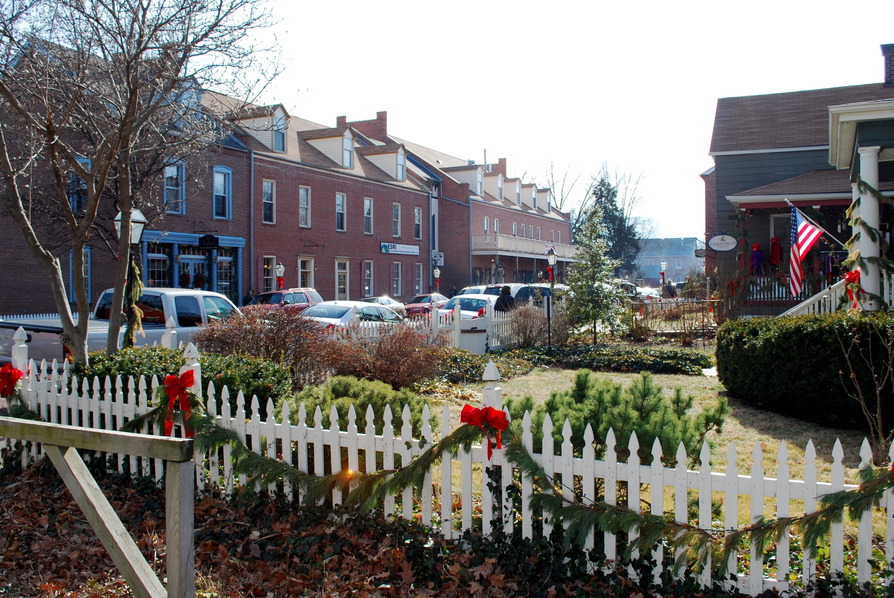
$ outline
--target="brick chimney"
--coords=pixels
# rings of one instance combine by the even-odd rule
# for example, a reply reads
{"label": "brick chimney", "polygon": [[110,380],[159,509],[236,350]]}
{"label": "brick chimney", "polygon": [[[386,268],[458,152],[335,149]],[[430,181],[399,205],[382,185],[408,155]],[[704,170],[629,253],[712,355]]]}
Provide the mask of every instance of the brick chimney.
{"label": "brick chimney", "polygon": [[355,129],[363,135],[371,139],[378,141],[385,141],[387,138],[387,111],[377,112],[376,120],[357,121],[346,123],[343,117],[338,117],[338,126],[349,124]]}
{"label": "brick chimney", "polygon": [[881,45],[882,52],[884,59],[884,82],[885,86],[894,86],[894,44],[888,44],[884,45]]}

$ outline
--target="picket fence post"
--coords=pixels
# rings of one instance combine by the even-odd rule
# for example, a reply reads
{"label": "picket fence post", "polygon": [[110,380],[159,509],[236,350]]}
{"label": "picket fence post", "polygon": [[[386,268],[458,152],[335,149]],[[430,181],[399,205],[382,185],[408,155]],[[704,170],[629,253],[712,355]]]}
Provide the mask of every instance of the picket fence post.
{"label": "picket fence post", "polygon": [[13,336],[13,345],[11,349],[11,356],[12,366],[21,371],[26,372],[28,363],[28,352],[27,335],[23,328],[19,326],[16,330]]}

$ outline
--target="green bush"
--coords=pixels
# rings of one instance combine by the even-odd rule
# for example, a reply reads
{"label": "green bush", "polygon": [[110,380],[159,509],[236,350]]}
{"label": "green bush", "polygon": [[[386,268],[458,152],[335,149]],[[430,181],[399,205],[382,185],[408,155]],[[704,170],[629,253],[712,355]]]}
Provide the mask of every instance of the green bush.
{"label": "green bush", "polygon": [[595,345],[587,343],[578,343],[552,347],[540,347],[508,351],[502,355],[509,357],[523,358],[537,365],[546,365],[570,369],[587,369],[595,371],[641,372],[646,371],[656,374],[676,374],[701,375],[703,369],[713,366],[710,357],[697,351],[684,349],[655,349],[606,345]]}
{"label": "green bush", "polygon": [[[249,408],[252,395],[257,395],[263,413],[269,398],[275,400],[290,393],[291,387],[290,377],[288,368],[266,360],[240,354],[224,355],[201,353],[199,359],[202,371],[202,385],[204,391],[209,381],[213,382],[217,391],[226,386],[230,393],[231,406],[235,409],[238,391],[244,393]],[[127,376],[133,376],[135,380],[144,375],[148,383],[154,374],[162,385],[166,375],[178,373],[185,362],[182,351],[155,346],[123,349],[112,355],[102,352],[90,353],[89,365],[75,364],[72,371],[79,380],[99,378],[102,387],[107,375],[114,385],[116,375],[121,376],[127,393]]]}
{"label": "green bush", "polygon": [[569,422],[572,432],[572,443],[578,453],[584,447],[584,432],[588,424],[592,427],[595,437],[596,458],[603,458],[605,451],[605,438],[610,428],[615,432],[618,457],[625,460],[629,453],[627,449],[631,433],[636,432],[641,463],[651,463],[652,447],[655,439],[659,439],[667,465],[673,463],[678,446],[683,443],[691,462],[697,462],[701,446],[707,433],[712,430],[720,431],[728,409],[726,401],[720,397],[716,404],[696,413],[692,412],[694,396],[683,396],[681,389],[676,389],[668,398],[647,371],[625,388],[621,385],[599,377],[590,370],[579,370],[570,390],[552,392],[546,403],[536,405],[530,396],[517,400],[507,400],[506,408],[514,422],[521,422],[525,410],[531,413],[536,451],[541,446],[543,422],[546,414],[550,414],[554,427],[553,436],[557,447],[563,442],[562,432],[565,421]]}
{"label": "green bush", "polygon": [[[881,372],[888,355],[885,336],[891,333],[891,316],[886,314],[858,315],[839,312],[834,314],[771,318],[756,318],[725,322],[718,330],[716,356],[719,378],[732,396],[769,410],[835,427],[861,427],[865,425],[857,402],[849,396],[854,390],[850,367],[841,343],[857,342],[866,358],[852,359],[854,379],[865,388],[875,388],[875,377]],[[889,401],[886,416],[889,422],[894,410],[894,402]]]}
{"label": "green bush", "polygon": [[484,371],[489,362],[493,361],[504,379],[507,379],[526,374],[534,368],[534,364],[526,358],[524,352],[507,352],[482,355],[475,354],[465,350],[454,348],[445,348],[437,368],[436,377],[454,383],[472,383],[481,382]]}
{"label": "green bush", "polygon": [[[415,393],[406,389],[395,390],[389,385],[379,381],[363,380],[348,376],[335,376],[322,385],[307,387],[300,392],[283,398],[275,405],[276,418],[281,418],[282,404],[289,403],[290,422],[297,425],[300,406],[304,403],[308,425],[313,426],[315,409],[319,407],[322,413],[322,422],[324,427],[329,428],[331,408],[335,407],[339,416],[339,429],[347,430],[349,408],[353,404],[356,414],[356,425],[360,431],[365,430],[367,406],[372,406],[376,433],[381,434],[383,429],[385,406],[391,406],[393,428],[398,434],[402,423],[402,414],[404,406],[409,406],[413,435],[418,438],[421,431],[423,402]],[[430,423],[435,430],[437,425],[437,415],[432,413]]]}

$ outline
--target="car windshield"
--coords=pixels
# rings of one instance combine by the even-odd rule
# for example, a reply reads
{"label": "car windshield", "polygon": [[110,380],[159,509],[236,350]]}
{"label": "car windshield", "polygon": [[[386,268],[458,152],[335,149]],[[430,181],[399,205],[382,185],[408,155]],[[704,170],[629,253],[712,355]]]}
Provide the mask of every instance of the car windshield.
{"label": "car windshield", "polygon": [[451,310],[455,309],[456,305],[459,304],[461,311],[478,311],[487,306],[487,301],[483,299],[461,297],[463,296],[457,296],[448,301],[444,308],[444,309]]}
{"label": "car windshield", "polygon": [[351,310],[351,306],[331,305],[317,305],[309,307],[302,312],[303,315],[310,317],[335,318],[340,318],[347,312]]}
{"label": "car windshield", "polygon": [[407,302],[409,304],[428,303],[432,300],[430,295],[422,295],[420,296],[416,296],[411,299]]}
{"label": "car windshield", "polygon": [[250,305],[273,304],[279,304],[282,299],[282,293],[266,293],[264,294],[260,294],[254,297],[250,303]]}

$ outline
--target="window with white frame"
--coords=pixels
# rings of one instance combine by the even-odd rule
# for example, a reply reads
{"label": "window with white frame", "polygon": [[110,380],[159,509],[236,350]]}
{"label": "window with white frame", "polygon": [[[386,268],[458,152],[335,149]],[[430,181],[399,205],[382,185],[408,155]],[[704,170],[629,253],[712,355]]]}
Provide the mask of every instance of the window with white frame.
{"label": "window with white frame", "polygon": [[550,242],[555,242],[555,232],[556,231],[552,230],[550,232]]}
{"label": "window with white frame", "polygon": [[422,240],[422,208],[417,206],[414,210],[414,238],[418,240]]}
{"label": "window with white frame", "polygon": [[285,152],[285,143],[286,139],[285,122],[284,118],[277,118],[274,124],[273,137],[273,150],[279,152]]}
{"label": "window with white frame", "polygon": [[310,257],[301,257],[298,262],[298,286],[305,288],[314,288],[314,258]]}
{"label": "window with white frame", "polygon": [[677,258],[676,260],[675,258],[675,267],[677,270],[682,269],[682,259]]}
{"label": "window with white frame", "polygon": [[497,198],[501,200],[503,199],[504,188],[503,187],[503,179],[501,174],[497,179]]}
{"label": "window with white frame", "polygon": [[483,225],[484,233],[488,235],[489,229],[489,217],[485,216],[483,219]]}
{"label": "window with white frame", "polygon": [[536,210],[538,206],[536,189],[532,189],[532,204],[534,209]]}
{"label": "window with white frame", "polygon": [[478,168],[476,176],[476,194],[481,195],[483,191],[483,172],[481,168]]}
{"label": "window with white frame", "polygon": [[521,186],[520,181],[517,181],[515,190],[516,204],[520,205],[521,203]]}
{"label": "window with white frame", "polygon": [[364,297],[371,297],[375,295],[374,284],[374,261],[364,261],[363,266],[363,272],[364,282],[363,286],[364,290]]}
{"label": "window with white frame", "polygon": [[299,227],[309,228],[311,225],[311,188],[302,186],[299,190]]}
{"label": "window with white frame", "polygon": [[263,180],[262,185],[262,217],[263,223],[271,224],[275,223],[275,208],[276,192],[275,181],[269,180]]}
{"label": "window with white frame", "polygon": [[364,207],[363,211],[364,217],[364,234],[373,234],[373,200],[370,198],[364,198]]}
{"label": "window with white frame", "polygon": [[405,180],[406,176],[406,158],[404,154],[398,151],[397,158],[397,180],[401,181]]}
{"label": "window with white frame", "polygon": [[423,263],[414,263],[413,290],[414,295],[417,295],[423,293],[423,278],[422,280],[423,272]]}
{"label": "window with white frame", "polygon": [[499,219],[495,218],[494,221],[493,225],[493,229],[495,234],[499,234]]}
{"label": "window with white frame", "polygon": [[537,237],[536,237],[538,241],[541,240],[541,227],[538,226],[537,229]]}
{"label": "window with white frame", "polygon": [[218,219],[231,219],[232,201],[232,169],[222,166],[215,166],[213,170],[213,218]]}
{"label": "window with white frame", "polygon": [[336,275],[335,300],[347,300],[349,291],[349,260],[345,258],[336,259]]}
{"label": "window with white frame", "polygon": [[392,272],[391,291],[392,297],[398,297],[402,295],[402,265],[399,261],[392,263]]}
{"label": "window with white frame", "polygon": [[562,238],[561,231],[557,231],[557,237],[556,242],[560,244],[562,243]]}
{"label": "window with white frame", "polygon": [[185,165],[181,162],[168,165],[164,167],[164,203],[166,212],[174,214],[185,214]]}
{"label": "window with white frame", "polygon": [[353,168],[353,142],[352,137],[348,133],[343,139],[343,168]]}
{"label": "window with white frame", "polygon": [[401,208],[400,204],[396,202],[392,204],[392,236],[395,238],[399,238],[401,235]]}
{"label": "window with white frame", "polygon": [[276,256],[263,256],[263,287],[262,292],[267,292],[276,290],[275,270],[276,262]]}
{"label": "window with white frame", "polygon": [[337,192],[335,200],[336,220],[336,231],[346,231],[346,194],[344,193]]}
{"label": "window with white frame", "polygon": [[512,227],[512,234],[513,236],[517,236],[518,232],[518,224],[517,222],[513,222]]}
{"label": "window with white frame", "polygon": [[528,226],[528,235],[530,239],[534,239],[534,226],[533,224]]}
{"label": "window with white frame", "polygon": [[521,223],[520,226],[520,231],[519,236],[523,238],[526,237],[526,227],[525,223]]}

